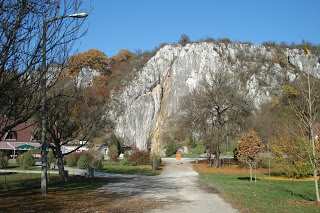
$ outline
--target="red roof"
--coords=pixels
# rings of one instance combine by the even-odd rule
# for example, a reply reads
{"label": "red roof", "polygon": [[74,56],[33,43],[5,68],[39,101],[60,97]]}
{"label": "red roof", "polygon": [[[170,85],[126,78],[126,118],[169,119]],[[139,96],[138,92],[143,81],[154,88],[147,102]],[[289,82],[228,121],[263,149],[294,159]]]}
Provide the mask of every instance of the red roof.
{"label": "red roof", "polygon": [[35,123],[31,122],[26,122],[18,125],[13,129],[9,132],[13,132],[16,134],[16,138],[14,139],[6,139],[8,134],[5,134],[1,140],[2,141],[8,141],[13,142],[11,141],[20,142],[30,142],[34,140],[33,135],[34,135],[34,131],[36,127]]}

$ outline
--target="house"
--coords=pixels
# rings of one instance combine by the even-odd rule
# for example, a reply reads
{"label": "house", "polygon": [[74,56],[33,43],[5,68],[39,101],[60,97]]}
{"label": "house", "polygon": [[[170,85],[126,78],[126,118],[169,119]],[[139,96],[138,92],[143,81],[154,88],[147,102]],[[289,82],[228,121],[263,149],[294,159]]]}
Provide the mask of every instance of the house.
{"label": "house", "polygon": [[63,154],[71,152],[74,150],[77,150],[74,152],[84,152],[89,150],[88,146],[86,145],[87,141],[75,140],[73,142],[67,145],[65,145],[61,146],[61,150]]}
{"label": "house", "polygon": [[8,152],[11,156],[15,157],[18,153],[22,153],[22,152],[40,147],[40,145],[39,141],[34,138],[35,124],[31,122],[25,122],[18,125],[10,131],[5,134],[4,135],[1,139],[0,142],[0,151],[4,151]]}

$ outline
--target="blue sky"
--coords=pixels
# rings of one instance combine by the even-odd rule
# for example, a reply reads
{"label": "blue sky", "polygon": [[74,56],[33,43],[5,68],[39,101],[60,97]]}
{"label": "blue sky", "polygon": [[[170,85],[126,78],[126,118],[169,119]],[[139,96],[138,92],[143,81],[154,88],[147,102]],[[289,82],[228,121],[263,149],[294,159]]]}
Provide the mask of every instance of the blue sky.
{"label": "blue sky", "polygon": [[218,38],[227,37],[233,40],[248,41],[259,43],[265,41],[284,41],[289,43],[294,42],[299,42],[306,40],[316,44],[320,44],[320,0],[216,0],[85,0],[84,6],[90,13],[87,22],[88,31],[86,35],[76,43],[76,47],[77,51],[83,51],[92,48],[100,49],[109,56],[116,54],[120,49],[127,49],[134,51],[139,49],[144,50],[150,50],[157,46],[163,42],[174,42],[178,40],[181,34],[186,34],[193,40],[209,37]]}

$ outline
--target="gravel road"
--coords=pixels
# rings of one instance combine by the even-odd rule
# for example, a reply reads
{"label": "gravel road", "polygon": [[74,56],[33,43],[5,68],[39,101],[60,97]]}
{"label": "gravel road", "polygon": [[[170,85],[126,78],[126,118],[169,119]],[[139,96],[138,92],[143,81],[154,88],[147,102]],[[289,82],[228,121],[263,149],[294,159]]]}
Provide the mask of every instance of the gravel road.
{"label": "gravel road", "polygon": [[[100,192],[116,193],[116,194],[129,197],[141,198],[147,200],[153,200],[158,203],[162,203],[157,208],[147,210],[144,212],[157,213],[195,213],[199,212],[204,213],[233,213],[238,211],[229,204],[224,201],[218,194],[211,191],[205,190],[200,187],[198,179],[198,173],[193,170],[190,159],[184,159],[177,161],[174,159],[166,158],[162,160],[165,165],[161,175],[155,176],[123,175],[112,176],[122,180],[109,183],[105,186],[99,189]],[[107,174],[99,173],[96,176],[104,176]]]}

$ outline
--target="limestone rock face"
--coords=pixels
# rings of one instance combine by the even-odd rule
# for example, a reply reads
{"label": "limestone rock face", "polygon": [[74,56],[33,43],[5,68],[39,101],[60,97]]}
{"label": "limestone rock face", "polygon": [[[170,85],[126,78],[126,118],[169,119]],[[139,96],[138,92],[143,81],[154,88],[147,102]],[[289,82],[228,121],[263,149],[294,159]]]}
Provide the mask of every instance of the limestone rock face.
{"label": "limestone rock face", "polygon": [[[198,87],[201,81],[205,78],[209,71],[218,72],[232,72],[238,80],[241,87],[247,89],[249,94],[253,97],[256,108],[262,103],[270,99],[271,95],[279,93],[281,85],[285,82],[294,80],[299,70],[306,69],[304,60],[305,56],[303,50],[264,46],[239,43],[224,43],[202,42],[189,44],[185,46],[177,45],[166,45],[157,52],[155,56],[151,58],[139,72],[136,77],[121,93],[113,97],[117,102],[121,112],[117,114],[114,118],[116,125],[115,130],[115,134],[127,144],[144,150],[151,148],[152,152],[159,153],[161,149],[160,137],[162,128],[167,119],[171,116],[181,111],[181,103],[184,97],[188,95],[192,90]],[[315,73],[319,73],[319,64],[314,56],[316,66],[310,68]]]}

